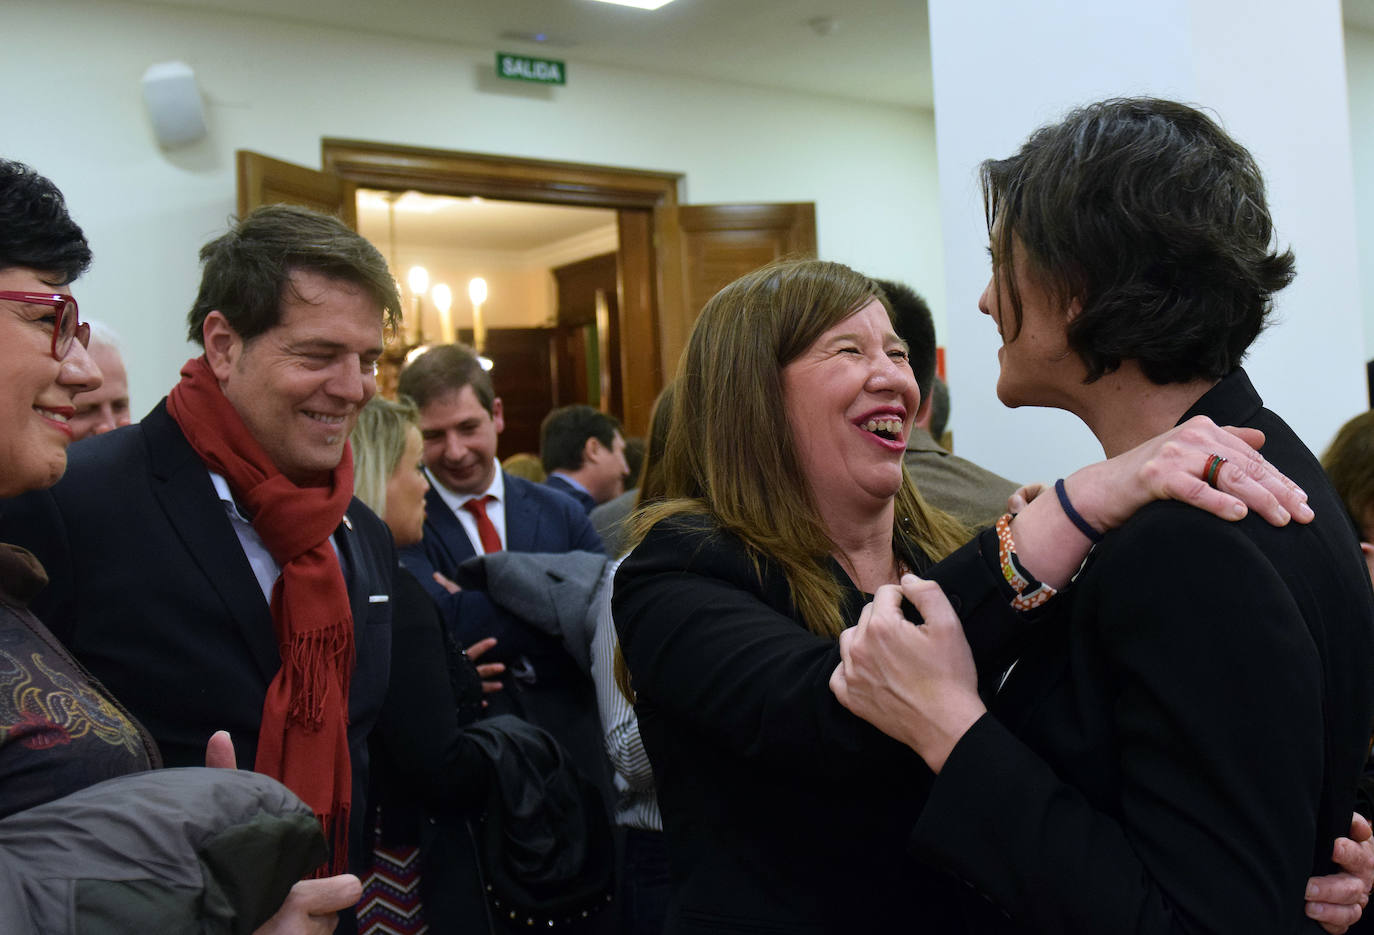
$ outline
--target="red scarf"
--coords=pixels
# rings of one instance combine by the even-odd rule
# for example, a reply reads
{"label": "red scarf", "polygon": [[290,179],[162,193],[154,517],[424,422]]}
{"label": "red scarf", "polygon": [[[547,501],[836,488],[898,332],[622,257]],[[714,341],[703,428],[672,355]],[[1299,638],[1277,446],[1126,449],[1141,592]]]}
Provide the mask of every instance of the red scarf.
{"label": "red scarf", "polygon": [[270,608],[282,662],[265,695],[254,769],[284,783],[313,809],[331,846],[331,861],[320,873],[339,874],[346,868],[351,788],[351,769],[347,733],[349,685],[354,663],[353,618],[339,561],[329,542],[354,494],[351,448],[347,446],[326,487],[300,487],[281,474],[221,390],[204,356],[188,361],[169,396],[167,409],[207,468],[225,477],[235,499],[250,512],[253,526],[282,571],[272,590]]}

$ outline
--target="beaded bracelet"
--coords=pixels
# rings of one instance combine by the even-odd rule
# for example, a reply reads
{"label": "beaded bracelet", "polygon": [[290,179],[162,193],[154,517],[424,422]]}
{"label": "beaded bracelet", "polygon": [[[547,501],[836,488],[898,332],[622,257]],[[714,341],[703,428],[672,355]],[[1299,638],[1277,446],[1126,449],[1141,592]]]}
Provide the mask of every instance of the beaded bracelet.
{"label": "beaded bracelet", "polygon": [[999,564],[1005,580],[1017,595],[1011,602],[1011,607],[1018,611],[1026,611],[1041,606],[1058,593],[1056,589],[1035,579],[1017,559],[1011,529],[1013,514],[1007,513],[998,519],[995,527],[998,540]]}

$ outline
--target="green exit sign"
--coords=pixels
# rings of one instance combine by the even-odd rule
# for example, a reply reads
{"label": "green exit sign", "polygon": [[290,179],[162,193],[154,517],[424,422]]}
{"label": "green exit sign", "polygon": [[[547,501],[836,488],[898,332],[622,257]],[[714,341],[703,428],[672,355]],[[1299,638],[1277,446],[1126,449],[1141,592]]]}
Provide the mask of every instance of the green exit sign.
{"label": "green exit sign", "polygon": [[514,54],[497,52],[496,57],[496,72],[499,78],[547,84],[566,85],[566,64],[562,61],[537,58]]}

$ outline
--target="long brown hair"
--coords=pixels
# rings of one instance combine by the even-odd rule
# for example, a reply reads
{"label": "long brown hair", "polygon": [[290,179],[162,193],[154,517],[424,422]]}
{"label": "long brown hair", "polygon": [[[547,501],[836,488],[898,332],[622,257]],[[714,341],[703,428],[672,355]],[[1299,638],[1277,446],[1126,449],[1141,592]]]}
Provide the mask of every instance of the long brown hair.
{"label": "long brown hair", "polygon": [[[698,318],[679,366],[667,442],[661,460],[663,501],[643,507],[636,515],[631,538],[637,542],[656,523],[678,514],[706,514],[745,543],[756,562],[765,557],[781,566],[805,625],[815,633],[837,637],[843,628],[840,586],[829,570],[829,557],[838,549],[821,520],[800,463],[783,408],[782,369],[806,350],[821,334],[877,298],[892,313],[882,292],[872,280],[841,264],[809,260],[772,263],[729,284],[707,303]],[[894,546],[938,560],[967,540],[969,532],[958,520],[925,504],[903,467],[903,483],[896,496],[893,534]]]}
{"label": "long brown hair", "polygon": [[1321,463],[1347,510],[1361,539],[1368,541],[1374,534],[1369,522],[1374,516],[1374,411],[1368,411],[1353,418],[1342,426],[1321,459]]}

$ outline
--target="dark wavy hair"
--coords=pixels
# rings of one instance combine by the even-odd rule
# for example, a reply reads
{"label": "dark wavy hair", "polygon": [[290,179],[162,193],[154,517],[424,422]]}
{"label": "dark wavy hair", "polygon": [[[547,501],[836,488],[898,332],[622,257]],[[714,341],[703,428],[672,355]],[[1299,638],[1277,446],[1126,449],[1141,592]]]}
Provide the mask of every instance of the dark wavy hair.
{"label": "dark wavy hair", "polygon": [[69,215],[63,195],[52,182],[24,164],[0,158],[0,268],[24,267],[61,277],[53,285],[70,283],[86,271],[92,261],[92,253],[81,229]]}
{"label": "dark wavy hair", "polygon": [[210,311],[220,311],[242,340],[249,341],[279,324],[283,294],[294,271],[307,271],[352,283],[364,289],[383,311],[384,326],[390,331],[400,322],[401,306],[396,284],[383,257],[370,242],[332,216],[299,206],[281,204],[259,207],[240,219],[228,232],[203,246],[200,252],[202,278],[198,294],[188,316],[188,339],[203,346],[202,326]]}
{"label": "dark wavy hair", "polygon": [[1148,378],[1158,384],[1222,377],[1237,367],[1272,310],[1272,295],[1293,280],[1294,260],[1291,249],[1278,253],[1261,174],[1252,156],[1206,115],[1187,105],[1156,98],[1110,99],[1075,110],[1062,122],[1037,130],[1013,157],[982,163],[981,180],[996,279],[1008,290],[1016,336],[1022,324],[1022,304],[1012,271],[1014,250],[1024,248],[1027,272],[1057,300],[1078,300],[1082,311],[1067,326],[1067,341],[1087,365],[1088,383],[1117,369],[1124,360],[1136,360]]}

